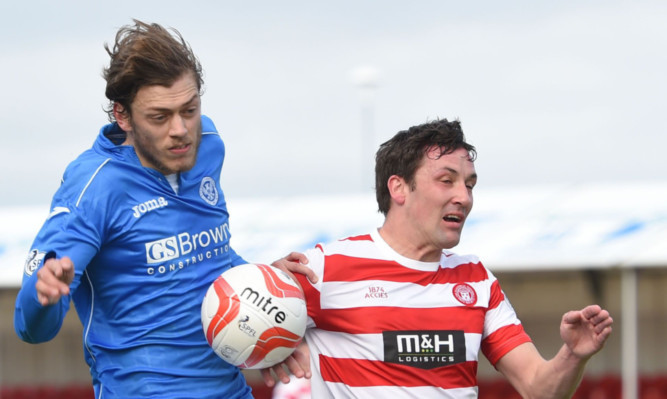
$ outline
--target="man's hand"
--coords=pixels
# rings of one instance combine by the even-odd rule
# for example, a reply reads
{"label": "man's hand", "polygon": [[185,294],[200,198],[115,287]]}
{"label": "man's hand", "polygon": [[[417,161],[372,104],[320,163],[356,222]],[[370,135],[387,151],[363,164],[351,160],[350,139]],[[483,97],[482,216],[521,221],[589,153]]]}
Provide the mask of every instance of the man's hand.
{"label": "man's hand", "polygon": [[[268,387],[273,387],[278,380],[286,384],[290,381],[289,373],[285,370],[285,366],[293,376],[300,378],[310,378],[311,374],[308,347],[303,341],[286,360],[270,368],[260,370],[263,380]],[[308,259],[304,254],[297,252],[292,252],[286,256],[273,262],[272,266],[280,269],[292,276],[293,273],[299,273],[305,275],[311,283],[315,284],[319,279],[313,270],[306,266]]]}
{"label": "man's hand", "polygon": [[62,296],[70,294],[70,285],[74,277],[74,265],[70,258],[64,257],[60,259],[51,258],[47,260],[42,268],[39,269],[37,273],[38,280],[35,286],[39,302],[44,306],[52,305],[58,302]]}
{"label": "man's hand", "polygon": [[294,273],[299,273],[305,275],[311,283],[315,284],[317,282],[318,278],[314,271],[306,266],[305,266],[308,262],[307,258],[304,254],[297,252],[292,252],[284,257],[273,262],[271,265],[284,271],[291,275]]}
{"label": "man's hand", "polygon": [[278,380],[285,384],[289,383],[290,379],[289,375],[285,370],[283,366],[287,367],[291,374],[298,378],[310,378],[311,374],[308,348],[306,343],[302,342],[286,360],[270,368],[261,369],[260,372],[265,383],[269,387],[273,387]]}
{"label": "man's hand", "polygon": [[591,305],[579,311],[570,311],[563,316],[560,328],[561,338],[573,354],[581,359],[588,359],[596,353],[601,350],[605,342],[611,333],[613,321],[608,311],[602,309],[597,305]]}

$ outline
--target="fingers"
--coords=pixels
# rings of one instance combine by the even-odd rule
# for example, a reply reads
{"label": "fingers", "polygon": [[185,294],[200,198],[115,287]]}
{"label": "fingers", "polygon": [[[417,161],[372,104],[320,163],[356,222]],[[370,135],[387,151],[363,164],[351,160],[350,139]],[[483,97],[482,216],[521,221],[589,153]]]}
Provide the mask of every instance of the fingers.
{"label": "fingers", "polygon": [[575,324],[581,322],[583,318],[582,313],[581,311],[570,311],[564,314],[562,319],[564,323],[571,324]]}
{"label": "fingers", "polygon": [[70,290],[69,286],[73,279],[74,275],[74,266],[71,260],[67,257],[60,259],[48,259],[45,263],[43,267],[38,270],[37,275],[38,279],[35,286],[39,302],[44,306],[55,304],[62,296],[69,294]]}
{"label": "fingers", "polygon": [[572,324],[584,321],[590,321],[594,326],[610,318],[609,312],[603,309],[597,305],[590,305],[579,311],[571,311],[566,313],[563,317],[563,321]]}
{"label": "fingers", "polygon": [[280,363],[269,368],[260,369],[260,373],[264,382],[268,387],[272,387],[275,385],[276,381],[280,381],[285,384],[289,383],[290,379],[288,373],[284,369],[282,365],[285,364],[285,361]]}
{"label": "fingers", "polygon": [[314,271],[308,267],[304,265],[300,264],[294,264],[293,262],[294,267],[289,270],[293,273],[299,273],[305,275],[312,284],[313,284],[317,283],[318,279],[318,278]]}
{"label": "fingers", "polygon": [[284,257],[272,263],[272,265],[286,271],[290,273],[297,273],[305,275],[311,283],[315,284],[318,280],[317,276],[313,270],[306,266],[308,262],[308,258],[304,254],[297,252],[292,252]]}
{"label": "fingers", "polygon": [[271,369],[269,368],[265,368],[267,369],[262,369],[261,368],[260,373],[264,382],[266,386],[271,388],[275,385],[275,381],[274,378],[271,373]]}
{"label": "fingers", "polygon": [[[311,378],[310,361],[308,348],[304,341],[301,343],[293,353],[290,357],[294,359],[295,364],[293,368],[290,365],[290,369],[295,376],[300,377]],[[299,372],[295,369],[297,368],[302,371]]]}
{"label": "fingers", "polygon": [[290,271],[303,274],[307,277],[310,282],[314,284],[318,282],[318,277],[312,269],[306,266],[309,261],[305,254],[298,252],[292,252],[284,258],[294,263],[294,270]]}
{"label": "fingers", "polygon": [[591,305],[579,311],[570,311],[563,316],[563,322],[573,326],[579,324],[588,324],[590,329],[598,336],[598,341],[603,342],[610,335],[612,330],[613,320],[608,311],[603,309],[597,305]]}
{"label": "fingers", "polygon": [[307,348],[303,350],[304,346],[300,346],[284,362],[284,363],[288,368],[292,375],[298,378],[311,378],[310,364],[310,360],[307,352]]}
{"label": "fingers", "polygon": [[56,288],[51,287],[38,280],[36,284],[37,296],[39,302],[42,306],[46,306],[54,304],[59,300],[61,296],[60,291]]}
{"label": "fingers", "polygon": [[611,334],[613,329],[611,325],[607,325],[601,330],[597,333],[598,337],[600,343],[604,343],[610,335]]}
{"label": "fingers", "polygon": [[[276,381],[280,381],[285,384],[289,383],[290,379],[290,373],[297,378],[311,378],[311,375],[309,359],[307,352],[297,349],[295,352],[282,362],[270,368],[261,369],[260,373],[265,384],[269,387],[273,387]],[[285,365],[289,371],[289,374],[284,367]]]}
{"label": "fingers", "polygon": [[601,308],[597,305],[592,305],[585,308],[581,310],[582,317],[593,325],[596,332],[599,333],[605,329],[613,324],[613,320],[608,311]]}
{"label": "fingers", "polygon": [[[267,387],[273,387],[276,383],[277,380],[285,384],[289,383],[290,379],[289,376],[282,367],[282,363],[277,365],[270,368],[261,369],[260,373],[264,382]],[[275,378],[273,373],[271,372],[275,373]]]}
{"label": "fingers", "polygon": [[607,317],[596,322],[594,322],[594,331],[598,334],[602,335],[604,334],[608,335],[611,333],[613,322],[613,318],[611,318],[607,313]]}
{"label": "fingers", "polygon": [[286,256],[285,255],[285,259],[289,261],[299,263],[306,264],[308,263],[308,259],[305,255],[305,254],[298,252],[292,252]]}
{"label": "fingers", "polygon": [[61,282],[62,281],[68,285],[73,281],[74,276],[74,272],[75,272],[73,263],[69,257],[64,257],[60,259],[60,263],[62,268]]}
{"label": "fingers", "polygon": [[38,274],[38,280],[35,286],[37,293],[38,300],[42,306],[46,306],[54,304],[64,295],[69,294],[69,287],[54,277],[52,273],[43,272],[39,271]]}
{"label": "fingers", "polygon": [[276,377],[276,380],[278,380],[285,384],[289,383],[290,379],[289,375],[285,370],[282,365],[284,363],[280,363],[270,368],[274,373]]}
{"label": "fingers", "polygon": [[293,356],[289,356],[284,362],[285,364],[293,375],[298,378],[302,378],[305,376],[305,372],[301,367],[299,363]]}
{"label": "fingers", "polygon": [[590,319],[598,314],[602,311],[601,307],[597,305],[590,305],[581,310],[583,318]]}

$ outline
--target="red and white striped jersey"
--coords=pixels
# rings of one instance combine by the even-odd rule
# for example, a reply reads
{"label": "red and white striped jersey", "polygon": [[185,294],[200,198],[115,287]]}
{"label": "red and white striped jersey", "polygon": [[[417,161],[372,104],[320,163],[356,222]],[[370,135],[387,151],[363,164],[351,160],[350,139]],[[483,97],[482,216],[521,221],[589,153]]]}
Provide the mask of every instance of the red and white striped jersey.
{"label": "red and white striped jersey", "polygon": [[314,286],[302,275],[297,275],[306,295],[309,319],[306,337],[310,350],[313,373],[311,382],[313,398],[421,398],[430,397],[477,398],[476,374],[480,349],[493,365],[505,354],[520,344],[531,341],[495,278],[474,255],[461,256],[444,250],[440,262],[421,262],[403,257],[387,245],[376,230],[368,235],[352,237],[306,251],[310,266],[320,278]]}

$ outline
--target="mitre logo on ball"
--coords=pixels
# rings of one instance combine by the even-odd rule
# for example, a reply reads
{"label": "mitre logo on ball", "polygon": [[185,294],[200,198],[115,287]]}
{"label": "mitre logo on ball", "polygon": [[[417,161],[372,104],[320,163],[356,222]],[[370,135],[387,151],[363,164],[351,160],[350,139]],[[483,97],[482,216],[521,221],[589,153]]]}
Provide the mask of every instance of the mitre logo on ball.
{"label": "mitre logo on ball", "polygon": [[201,315],[202,324],[207,341],[217,355],[226,361],[241,368],[259,369],[273,366],[287,358],[301,341],[305,332],[307,313],[303,292],[294,280],[281,270],[264,264],[244,264],[232,268],[224,272],[211,284],[202,302]]}

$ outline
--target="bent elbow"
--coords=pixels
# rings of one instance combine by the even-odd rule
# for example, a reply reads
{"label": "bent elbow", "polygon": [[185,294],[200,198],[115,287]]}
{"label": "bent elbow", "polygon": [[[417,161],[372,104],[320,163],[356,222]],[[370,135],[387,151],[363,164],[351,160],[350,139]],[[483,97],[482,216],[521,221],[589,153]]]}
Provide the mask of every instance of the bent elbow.
{"label": "bent elbow", "polygon": [[37,344],[49,341],[55,337],[58,333],[62,324],[60,323],[56,323],[50,327],[45,325],[44,323],[37,323],[36,325],[32,325],[23,318],[23,312],[16,308],[14,316],[14,329],[17,336],[24,342],[32,344]]}

